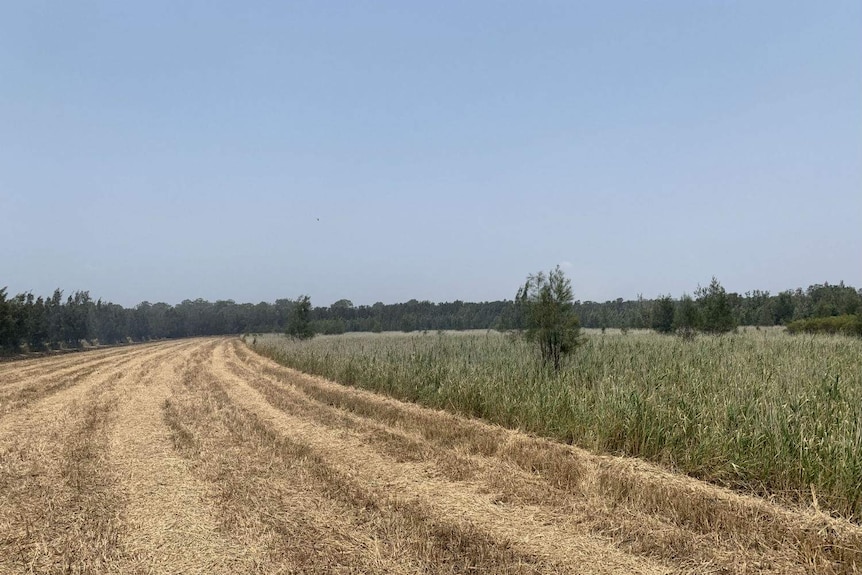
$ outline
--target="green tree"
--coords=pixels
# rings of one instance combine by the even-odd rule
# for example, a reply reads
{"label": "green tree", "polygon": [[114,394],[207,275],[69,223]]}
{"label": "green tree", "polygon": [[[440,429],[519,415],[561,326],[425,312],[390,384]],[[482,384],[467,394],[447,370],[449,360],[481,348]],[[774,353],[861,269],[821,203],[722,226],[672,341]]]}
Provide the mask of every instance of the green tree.
{"label": "green tree", "polygon": [[46,303],[46,311],[48,331],[48,335],[47,339],[51,346],[56,348],[63,339],[63,320],[62,291],[57,287]]}
{"label": "green tree", "polygon": [[552,365],[556,371],[561,369],[563,356],[571,352],[581,343],[579,317],[574,313],[572,284],[558,266],[546,276],[543,272],[528,276],[526,283],[517,292],[515,302],[523,319],[525,328],[524,334],[527,340],[534,342],[537,346],[544,365]]}
{"label": "green tree", "polygon": [[718,334],[732,331],[738,326],[732,312],[728,295],[717,279],[713,277],[708,287],[704,288],[699,287],[695,293],[701,314],[700,328],[705,332]]}
{"label": "green tree", "polygon": [[650,326],[657,332],[666,334],[674,332],[674,323],[675,307],[673,299],[670,295],[661,296],[653,303]]}
{"label": "green tree", "polygon": [[794,314],[794,304],[792,298],[792,292],[788,290],[783,292],[782,292],[776,297],[773,309],[773,323],[776,325],[781,325],[793,319]]}
{"label": "green tree", "polygon": [[15,319],[11,302],[7,300],[6,288],[0,288],[0,349],[4,349],[12,351],[16,350],[18,346],[15,330]]}
{"label": "green tree", "polygon": [[648,301],[644,299],[643,295],[639,293],[637,296],[637,308],[634,320],[633,327],[640,329],[647,329],[651,327],[651,306]]}
{"label": "green tree", "polygon": [[699,316],[698,309],[693,299],[687,294],[683,294],[680,300],[674,316],[674,327],[677,333],[685,339],[690,339],[694,337],[699,321]]}
{"label": "green tree", "polygon": [[28,346],[31,351],[44,349],[46,339],[47,339],[47,323],[44,299],[41,297],[35,298],[31,292],[26,295],[26,307],[27,311],[26,324],[27,341]]}
{"label": "green tree", "polygon": [[287,329],[287,334],[293,338],[303,340],[313,338],[315,334],[312,328],[311,321],[311,304],[310,297],[306,295],[302,295],[294,303],[290,312]]}

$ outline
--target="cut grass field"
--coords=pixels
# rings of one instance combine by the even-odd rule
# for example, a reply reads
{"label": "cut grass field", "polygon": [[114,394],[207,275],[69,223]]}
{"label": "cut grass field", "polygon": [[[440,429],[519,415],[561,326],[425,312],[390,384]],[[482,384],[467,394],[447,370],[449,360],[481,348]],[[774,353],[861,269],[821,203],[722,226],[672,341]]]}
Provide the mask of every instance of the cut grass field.
{"label": "cut grass field", "polygon": [[592,332],[559,375],[540,366],[530,344],[494,332],[475,334],[374,334],[322,337],[299,343],[280,336],[255,337],[255,350],[287,366],[424,405],[455,411],[599,452],[641,457],[704,480],[798,505],[813,505],[848,518],[862,519],[862,339],[839,336],[790,335],[771,328],[726,336],[699,336],[693,342],[649,332],[611,333]]}
{"label": "cut grass field", "polygon": [[0,365],[0,433],[0,573],[150,574],[187,573],[390,573],[395,574],[504,573],[856,573],[862,565],[862,527],[812,510],[793,509],[711,485],[635,459],[605,456],[452,413],[430,409],[295,371],[252,352],[237,339],[197,339],[166,342]]}

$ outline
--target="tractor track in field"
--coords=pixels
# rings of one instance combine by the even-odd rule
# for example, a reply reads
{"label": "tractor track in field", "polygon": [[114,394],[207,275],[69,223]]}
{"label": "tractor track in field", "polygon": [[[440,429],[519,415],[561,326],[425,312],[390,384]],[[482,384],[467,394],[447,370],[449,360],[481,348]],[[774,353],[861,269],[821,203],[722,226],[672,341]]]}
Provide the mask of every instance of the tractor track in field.
{"label": "tractor track in field", "polygon": [[602,456],[444,412],[427,409],[290,370],[255,354],[237,339],[213,338],[163,342],[0,364],[0,573],[597,573],[854,573],[862,569],[862,527],[814,512],[794,510],[712,486],[633,459]]}

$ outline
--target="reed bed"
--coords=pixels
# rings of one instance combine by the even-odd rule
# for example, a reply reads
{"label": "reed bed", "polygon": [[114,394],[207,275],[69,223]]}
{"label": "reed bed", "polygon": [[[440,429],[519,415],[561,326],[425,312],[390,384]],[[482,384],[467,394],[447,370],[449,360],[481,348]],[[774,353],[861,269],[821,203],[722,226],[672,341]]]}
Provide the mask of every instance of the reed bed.
{"label": "reed bed", "polygon": [[699,336],[692,341],[648,332],[592,332],[559,373],[542,367],[528,342],[495,332],[406,334],[369,334],[320,337],[303,342],[272,334],[245,339],[256,351],[292,368],[417,403],[486,419],[495,423],[584,447],[598,453],[624,454],[644,458],[701,479],[797,505],[812,506],[858,522],[862,514],[862,340],[843,336],[792,336],[777,328],[719,336]]}

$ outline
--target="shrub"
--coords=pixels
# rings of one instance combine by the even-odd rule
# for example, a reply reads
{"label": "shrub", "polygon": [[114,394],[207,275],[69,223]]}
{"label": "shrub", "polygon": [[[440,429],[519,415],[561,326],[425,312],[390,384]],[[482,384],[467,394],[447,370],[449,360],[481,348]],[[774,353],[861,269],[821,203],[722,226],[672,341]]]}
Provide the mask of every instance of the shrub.
{"label": "shrub", "polygon": [[858,315],[841,315],[837,316],[821,317],[797,320],[787,324],[787,331],[792,334],[803,333],[814,333],[841,334],[862,337],[862,318]]}

